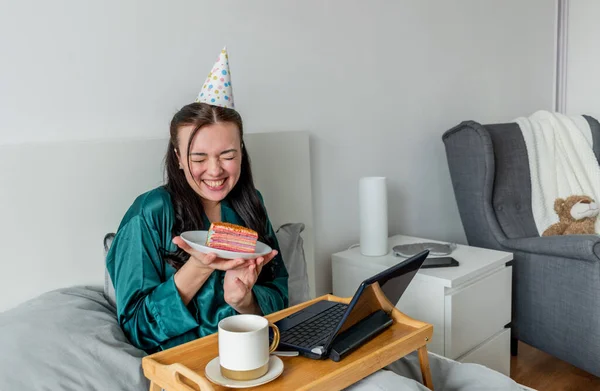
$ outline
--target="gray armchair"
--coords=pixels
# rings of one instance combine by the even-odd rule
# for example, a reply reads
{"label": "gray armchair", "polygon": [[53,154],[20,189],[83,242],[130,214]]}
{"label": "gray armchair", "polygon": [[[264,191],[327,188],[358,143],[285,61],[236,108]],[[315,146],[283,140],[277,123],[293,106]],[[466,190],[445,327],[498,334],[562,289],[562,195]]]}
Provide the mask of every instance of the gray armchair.
{"label": "gray armchair", "polygon": [[[531,187],[527,152],[521,132],[516,123],[484,125],[471,121],[466,121],[447,131],[443,136],[451,178],[460,215],[469,245],[513,252],[513,288],[512,351],[516,354],[516,341],[520,340],[595,375],[600,377],[600,235],[580,235],[540,237],[535,226],[531,204]],[[600,124],[594,118],[585,116],[592,129],[594,153],[600,161]]]}

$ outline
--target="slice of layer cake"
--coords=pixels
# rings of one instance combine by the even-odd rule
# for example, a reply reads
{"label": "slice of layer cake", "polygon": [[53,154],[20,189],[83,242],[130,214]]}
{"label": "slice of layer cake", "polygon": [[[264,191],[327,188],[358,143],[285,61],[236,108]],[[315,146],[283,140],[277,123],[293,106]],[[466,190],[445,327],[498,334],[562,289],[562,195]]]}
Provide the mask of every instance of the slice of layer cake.
{"label": "slice of layer cake", "polygon": [[229,223],[219,222],[217,223],[211,223],[206,242],[206,246],[213,248],[236,252],[250,253],[254,253],[258,236],[257,232],[251,229],[242,226]]}

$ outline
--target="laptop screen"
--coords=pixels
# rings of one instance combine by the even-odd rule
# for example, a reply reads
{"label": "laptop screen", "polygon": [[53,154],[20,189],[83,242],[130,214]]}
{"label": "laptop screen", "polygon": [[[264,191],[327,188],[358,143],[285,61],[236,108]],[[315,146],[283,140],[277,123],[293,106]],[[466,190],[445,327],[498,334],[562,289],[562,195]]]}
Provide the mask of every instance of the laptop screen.
{"label": "laptop screen", "polygon": [[398,302],[426,258],[430,251],[424,251],[410,258],[391,267],[364,281],[352,300],[342,321],[342,324],[338,326],[335,332],[331,335],[329,343],[339,334],[355,324],[370,314],[376,309],[373,306],[372,294],[366,291],[369,285],[378,282],[387,299],[395,306]]}
{"label": "laptop screen", "polygon": [[407,264],[406,268],[401,268],[391,275],[387,276],[379,281],[382,290],[388,299],[394,306],[396,305],[418,271],[421,265],[420,261]]}

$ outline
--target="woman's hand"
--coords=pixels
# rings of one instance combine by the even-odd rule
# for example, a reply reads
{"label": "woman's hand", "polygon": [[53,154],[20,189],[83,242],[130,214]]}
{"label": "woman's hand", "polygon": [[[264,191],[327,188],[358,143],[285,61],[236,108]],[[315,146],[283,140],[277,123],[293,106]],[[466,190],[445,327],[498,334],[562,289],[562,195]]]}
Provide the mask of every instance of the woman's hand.
{"label": "woman's hand", "polygon": [[233,269],[243,265],[246,261],[242,259],[231,260],[219,258],[213,253],[205,254],[195,250],[178,236],[173,239],[173,243],[190,255],[190,257],[186,264],[189,263],[198,268],[210,273],[214,270],[220,270],[225,271]]}
{"label": "woman's hand", "polygon": [[239,313],[251,313],[260,314],[260,309],[257,304],[252,293],[252,289],[257,280],[262,268],[274,258],[278,253],[275,249],[272,252],[262,257],[251,260],[246,260],[245,264],[235,268],[226,271],[224,279],[224,300]]}
{"label": "woman's hand", "polygon": [[204,254],[193,249],[178,236],[173,239],[173,243],[190,255],[188,261],[174,274],[174,281],[183,302],[186,305],[191,301],[198,291],[210,276],[214,270],[220,270],[227,271],[239,267],[247,261],[241,259],[231,260],[227,260],[219,258],[214,253]]}

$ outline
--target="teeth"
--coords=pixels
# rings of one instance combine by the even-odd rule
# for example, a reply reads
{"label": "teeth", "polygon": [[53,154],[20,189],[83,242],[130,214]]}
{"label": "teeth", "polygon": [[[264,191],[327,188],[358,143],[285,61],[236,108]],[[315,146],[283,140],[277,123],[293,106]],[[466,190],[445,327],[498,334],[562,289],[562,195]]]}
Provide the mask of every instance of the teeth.
{"label": "teeth", "polygon": [[208,186],[213,187],[217,187],[221,186],[224,182],[226,180],[214,181],[208,181],[206,180],[204,181]]}

